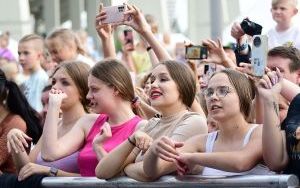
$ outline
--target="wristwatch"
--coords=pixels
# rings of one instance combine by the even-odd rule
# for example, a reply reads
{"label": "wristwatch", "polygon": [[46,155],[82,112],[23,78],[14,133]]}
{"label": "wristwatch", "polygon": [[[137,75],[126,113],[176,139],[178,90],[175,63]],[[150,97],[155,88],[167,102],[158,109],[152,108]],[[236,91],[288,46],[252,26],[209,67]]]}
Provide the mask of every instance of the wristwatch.
{"label": "wristwatch", "polygon": [[57,176],[58,170],[58,169],[54,167],[50,167],[50,176],[53,177]]}

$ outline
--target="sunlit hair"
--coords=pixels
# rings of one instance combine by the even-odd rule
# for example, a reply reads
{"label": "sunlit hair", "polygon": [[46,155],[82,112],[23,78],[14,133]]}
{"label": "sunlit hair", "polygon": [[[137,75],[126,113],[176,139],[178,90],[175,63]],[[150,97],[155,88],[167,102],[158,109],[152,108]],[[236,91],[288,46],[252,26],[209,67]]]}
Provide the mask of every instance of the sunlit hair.
{"label": "sunlit hair", "polygon": [[255,95],[255,89],[253,81],[252,81],[244,74],[238,71],[236,71],[232,69],[224,69],[222,70],[214,73],[210,78],[209,83],[211,79],[211,78],[218,74],[222,74],[220,73],[226,74],[231,84],[234,88],[239,98],[240,108],[241,113],[244,115],[245,119],[249,119],[248,118],[252,109],[252,100],[254,99]]}
{"label": "sunlit hair", "polygon": [[177,62],[178,61],[168,60],[170,61],[165,61],[157,65],[157,66],[161,65],[165,65],[171,77],[177,85],[178,91],[180,95],[180,99],[182,100],[182,103],[188,107],[192,107],[191,106],[195,98],[196,92],[196,82],[195,77],[192,71],[187,65]]}
{"label": "sunlit hair", "polygon": [[284,2],[289,2],[289,4],[296,8],[297,6],[297,0],[272,0],[272,6],[277,6],[279,3]]}
{"label": "sunlit hair", "polygon": [[24,36],[19,40],[19,44],[22,43],[30,41],[34,42],[34,45],[33,46],[35,50],[43,52],[45,51],[44,39],[40,36],[36,34],[29,34]]}
{"label": "sunlit hair", "polygon": [[77,53],[84,55],[86,54],[86,53],[79,39],[79,38],[75,32],[69,29],[61,28],[59,29],[57,29],[50,33],[46,38],[47,42],[48,41],[55,38],[59,38],[59,42],[60,41],[63,43],[61,44],[66,44],[70,46],[75,46],[76,48]]}
{"label": "sunlit hair", "polygon": [[89,102],[86,98],[86,96],[88,92],[88,77],[90,69],[90,67],[86,64],[82,62],[78,61],[67,61],[63,62],[56,67],[51,77],[60,69],[63,69],[70,77],[75,84],[80,96],[80,101],[84,108],[87,113],[88,111],[88,106]]}

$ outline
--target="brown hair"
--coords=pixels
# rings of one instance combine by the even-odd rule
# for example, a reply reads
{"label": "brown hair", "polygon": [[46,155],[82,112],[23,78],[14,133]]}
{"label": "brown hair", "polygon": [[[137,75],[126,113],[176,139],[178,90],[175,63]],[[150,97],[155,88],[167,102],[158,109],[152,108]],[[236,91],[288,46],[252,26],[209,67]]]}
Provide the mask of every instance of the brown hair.
{"label": "brown hair", "polygon": [[288,59],[290,60],[289,67],[290,72],[292,72],[296,71],[300,69],[300,52],[297,48],[290,46],[289,47],[283,46],[279,46],[272,49],[268,52],[268,57],[279,57],[283,58]]}
{"label": "brown hair", "polygon": [[38,51],[40,51],[44,53],[45,50],[44,39],[40,36],[36,34],[29,34],[27,35],[26,35],[19,40],[19,44],[24,42],[33,41],[35,42],[34,48]]}
{"label": "brown hair", "polygon": [[74,82],[79,93],[80,97],[80,101],[83,106],[85,111],[88,112],[88,106],[89,102],[86,97],[88,93],[88,78],[90,67],[86,64],[82,62],[78,61],[66,61],[64,62],[63,62],[56,67],[51,77],[60,69],[62,68],[71,78]]}
{"label": "brown hair", "polygon": [[46,40],[50,40],[55,38],[59,38],[60,40],[61,41],[66,44],[72,46],[70,45],[75,45],[77,52],[78,53],[83,55],[87,54],[86,53],[76,33],[69,29],[61,28],[59,29],[57,29],[50,33],[46,38]]}
{"label": "brown hair", "polygon": [[196,82],[195,77],[192,71],[187,65],[180,63],[176,61],[168,60],[170,61],[165,61],[157,65],[165,65],[171,77],[175,82],[178,88],[179,93],[182,101],[187,107],[191,107],[192,104],[195,98],[196,92]]}
{"label": "brown hair", "polygon": [[226,74],[230,82],[235,89],[237,94],[239,98],[240,106],[240,110],[243,115],[244,115],[245,119],[248,119],[252,109],[252,100],[254,99],[255,95],[255,90],[254,83],[244,74],[238,71],[231,69],[224,69],[222,70],[214,73],[210,78],[210,79],[214,76],[220,73],[222,73]]}
{"label": "brown hair", "polygon": [[[115,89],[119,92],[119,95],[123,100],[128,101],[132,103],[135,99],[135,95],[134,88],[131,78],[130,74],[124,65],[119,61],[115,59],[105,59],[95,64],[92,68],[90,72],[91,75],[102,81],[108,85],[109,87],[113,87]],[[135,114],[142,115],[142,111],[137,107],[132,109]]]}

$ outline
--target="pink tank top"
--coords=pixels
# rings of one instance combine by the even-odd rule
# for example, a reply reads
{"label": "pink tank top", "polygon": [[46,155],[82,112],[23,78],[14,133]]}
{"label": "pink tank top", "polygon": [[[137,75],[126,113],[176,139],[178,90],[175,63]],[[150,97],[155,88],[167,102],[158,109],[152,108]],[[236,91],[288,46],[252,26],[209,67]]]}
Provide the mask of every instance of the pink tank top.
{"label": "pink tank top", "polygon": [[[80,171],[81,176],[95,176],[95,169],[98,163],[97,157],[95,152],[93,151],[92,142],[94,137],[98,134],[100,129],[105,122],[107,121],[108,117],[107,115],[101,114],[97,119],[91,129],[86,139],[83,147],[79,153],[78,159],[78,163]],[[109,152],[124,141],[125,140],[135,131],[137,123],[138,124],[142,119],[138,116],[136,116],[124,123],[113,127],[111,127],[112,135],[112,137],[106,140],[103,144],[103,148],[104,148],[106,152]]]}

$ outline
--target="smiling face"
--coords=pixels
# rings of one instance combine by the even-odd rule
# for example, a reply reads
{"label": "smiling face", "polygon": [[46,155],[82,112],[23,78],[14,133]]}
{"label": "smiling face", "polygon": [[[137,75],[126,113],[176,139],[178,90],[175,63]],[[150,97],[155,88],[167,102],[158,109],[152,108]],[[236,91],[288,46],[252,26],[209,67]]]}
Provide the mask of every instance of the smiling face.
{"label": "smiling face", "polygon": [[107,84],[95,77],[91,75],[89,75],[88,79],[88,83],[89,91],[87,95],[87,99],[90,100],[90,106],[93,112],[98,113],[106,113],[115,106],[114,103],[116,100],[116,96],[117,94],[113,87],[109,87]]}
{"label": "smiling face", "polygon": [[179,92],[177,86],[175,82],[172,78],[170,74],[165,65],[159,65],[152,70],[152,74],[150,78],[151,82],[150,95],[150,101],[152,106],[158,109],[170,106],[172,106],[177,103],[181,101]]}
{"label": "smiling face", "polygon": [[52,78],[52,88],[54,88],[62,91],[67,94],[67,98],[63,99],[61,107],[62,110],[66,110],[70,108],[79,103],[82,105],[80,101],[80,95],[78,90],[74,82],[71,78],[63,68],[59,68],[55,73]]}
{"label": "smiling face", "polygon": [[[208,112],[209,113],[211,118],[215,119],[217,121],[221,121],[227,118],[230,118],[237,115],[237,114],[241,114],[240,107],[240,103],[239,98],[234,87],[229,80],[228,76],[224,73],[217,73],[210,79],[208,85],[207,90],[210,90],[215,92],[211,95],[212,96],[206,97],[206,101]],[[219,90],[223,88],[227,88],[224,96],[224,92],[223,94],[221,93],[225,91]],[[218,94],[215,93],[220,93],[218,97]]]}

